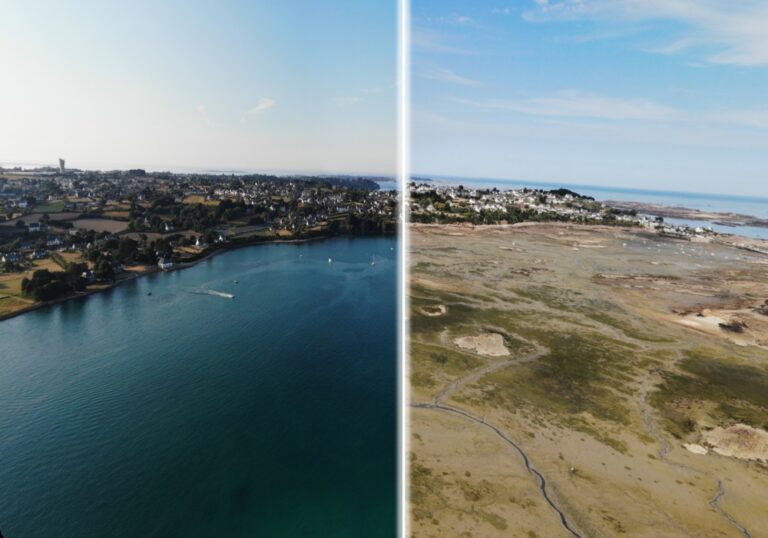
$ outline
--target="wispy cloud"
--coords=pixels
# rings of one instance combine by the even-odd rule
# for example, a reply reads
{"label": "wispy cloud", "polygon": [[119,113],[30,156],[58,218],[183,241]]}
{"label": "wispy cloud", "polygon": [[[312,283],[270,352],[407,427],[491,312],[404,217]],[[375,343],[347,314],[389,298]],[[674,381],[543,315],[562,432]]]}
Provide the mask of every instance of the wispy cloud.
{"label": "wispy cloud", "polygon": [[[668,20],[683,24],[682,35],[672,38],[672,42],[658,47],[658,52],[672,53],[681,51],[695,45],[706,45],[711,51],[705,52],[707,61],[711,63],[750,66],[768,65],[768,3],[760,0],[743,0],[739,2],[731,0],[533,0],[531,7],[522,16],[528,22],[542,22],[555,19],[569,20],[621,21],[632,22],[654,20]],[[717,52],[712,53],[711,48],[715,48]]]}
{"label": "wispy cloud", "polygon": [[675,110],[661,105],[651,100],[643,99],[628,99],[624,98],[593,95],[574,90],[567,90],[548,96],[543,96],[522,100],[476,100],[460,99],[455,101],[462,104],[478,107],[504,110],[528,115],[565,118],[586,118],[606,120],[626,120],[647,121],[671,118],[676,114]]}
{"label": "wispy cloud", "polygon": [[443,23],[455,25],[465,25],[474,24],[475,22],[473,18],[465,15],[453,14],[448,16],[439,17],[438,20]]}
{"label": "wispy cloud", "polygon": [[646,51],[660,54],[671,55],[685,51],[702,44],[701,40],[690,37],[683,37],[666,44],[659,46],[647,48]]}
{"label": "wispy cloud", "polygon": [[449,69],[445,68],[434,67],[426,69],[419,73],[422,78],[459,85],[470,86],[478,86],[482,84],[478,81],[462,76]]}
{"label": "wispy cloud", "polygon": [[472,51],[458,46],[454,43],[455,39],[446,34],[429,29],[416,27],[411,31],[411,45],[413,50],[417,52],[446,54],[469,55],[476,54]]}
{"label": "wispy cloud", "polygon": [[709,114],[709,116],[713,121],[717,121],[723,123],[759,129],[768,130],[768,108],[760,109],[726,110]]}
{"label": "wispy cloud", "polygon": [[361,102],[363,98],[356,96],[342,96],[331,99],[331,105],[338,107],[347,107],[355,105]]}
{"label": "wispy cloud", "polygon": [[257,104],[250,109],[244,114],[249,115],[259,114],[275,106],[278,102],[274,99],[265,97],[261,97],[257,102]]}
{"label": "wispy cloud", "polygon": [[207,114],[206,107],[202,104],[198,104],[195,106],[195,110],[202,119],[205,124],[209,127],[213,127],[213,123],[210,119]]}
{"label": "wispy cloud", "polygon": [[506,6],[508,7],[497,7],[492,9],[491,11],[493,14],[508,15],[515,13],[516,9],[511,7]]}
{"label": "wispy cloud", "polygon": [[635,123],[675,124],[693,126],[719,125],[760,130],[768,130],[768,107],[723,109],[719,108],[693,111],[667,106],[648,99],[630,99],[619,97],[589,94],[576,90],[565,90],[551,95],[513,100],[495,99],[497,100],[451,99],[455,103],[471,107],[493,109],[554,120],[595,120],[604,122]]}

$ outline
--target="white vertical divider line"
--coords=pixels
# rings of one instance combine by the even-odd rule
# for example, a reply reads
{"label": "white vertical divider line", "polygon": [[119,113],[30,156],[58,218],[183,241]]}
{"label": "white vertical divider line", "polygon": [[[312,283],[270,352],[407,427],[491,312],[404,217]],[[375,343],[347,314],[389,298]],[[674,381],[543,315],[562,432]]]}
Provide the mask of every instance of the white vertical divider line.
{"label": "white vertical divider line", "polygon": [[398,435],[399,457],[399,497],[398,510],[400,537],[405,538],[409,537],[409,468],[408,461],[409,427],[409,387],[408,383],[409,359],[409,342],[408,263],[409,239],[407,218],[408,186],[410,172],[410,0],[398,0],[399,18],[398,35],[398,171],[400,192],[399,231],[399,296],[398,300],[399,330],[399,381],[398,385],[399,407],[399,431]]}

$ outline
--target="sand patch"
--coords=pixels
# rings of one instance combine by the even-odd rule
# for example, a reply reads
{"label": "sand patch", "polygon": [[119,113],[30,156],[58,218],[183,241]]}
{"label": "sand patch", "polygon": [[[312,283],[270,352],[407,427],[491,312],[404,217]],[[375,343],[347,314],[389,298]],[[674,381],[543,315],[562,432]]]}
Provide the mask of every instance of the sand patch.
{"label": "sand patch", "polygon": [[726,428],[717,427],[705,434],[705,441],[713,447],[714,452],[721,455],[740,459],[768,461],[768,432],[742,424],[737,424]]}
{"label": "sand patch", "polygon": [[725,324],[728,322],[725,318],[712,314],[711,311],[705,309],[700,313],[692,313],[680,318],[679,323],[688,327],[719,335],[721,331],[720,325]]}
{"label": "sand patch", "polygon": [[[700,332],[726,339],[739,346],[756,345],[764,348],[768,347],[768,339],[764,337],[768,332],[768,321],[761,319],[761,315],[747,308],[738,310],[728,309],[720,309],[716,310],[704,309],[700,312],[692,312],[672,319],[676,323]],[[729,330],[728,327],[735,327],[741,324],[741,330]]]}
{"label": "sand patch", "polygon": [[442,305],[430,306],[425,306],[420,309],[422,314],[429,317],[436,317],[441,316],[446,314],[447,310],[446,306],[441,304]]}
{"label": "sand patch", "polygon": [[509,351],[506,347],[502,335],[497,333],[486,333],[476,336],[467,336],[454,339],[454,343],[459,347],[463,349],[472,351],[478,354],[492,357],[509,356]]}
{"label": "sand patch", "polygon": [[692,453],[699,455],[706,455],[708,452],[707,448],[698,444],[693,443],[689,444],[683,444],[682,446],[687,450]]}

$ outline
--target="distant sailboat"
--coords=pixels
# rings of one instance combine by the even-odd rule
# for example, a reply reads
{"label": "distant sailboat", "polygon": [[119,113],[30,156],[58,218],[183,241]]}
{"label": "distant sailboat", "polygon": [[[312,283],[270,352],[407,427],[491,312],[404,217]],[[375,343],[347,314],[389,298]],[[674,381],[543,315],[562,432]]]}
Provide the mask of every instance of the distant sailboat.
{"label": "distant sailboat", "polygon": [[375,256],[372,256],[371,265],[374,266],[375,266]]}
{"label": "distant sailboat", "polygon": [[332,257],[331,259],[329,256],[328,261],[329,264],[332,263]]}

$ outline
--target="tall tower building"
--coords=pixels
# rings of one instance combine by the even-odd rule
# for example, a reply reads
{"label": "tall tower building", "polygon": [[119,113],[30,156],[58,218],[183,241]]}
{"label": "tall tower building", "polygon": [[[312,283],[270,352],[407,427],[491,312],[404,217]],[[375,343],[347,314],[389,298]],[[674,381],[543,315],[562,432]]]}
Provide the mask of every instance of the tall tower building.
{"label": "tall tower building", "polygon": [[59,158],[59,172],[62,174],[66,173],[65,172],[65,160],[61,158]]}

